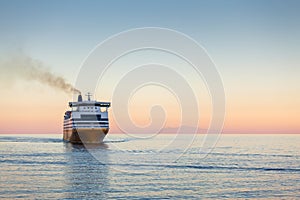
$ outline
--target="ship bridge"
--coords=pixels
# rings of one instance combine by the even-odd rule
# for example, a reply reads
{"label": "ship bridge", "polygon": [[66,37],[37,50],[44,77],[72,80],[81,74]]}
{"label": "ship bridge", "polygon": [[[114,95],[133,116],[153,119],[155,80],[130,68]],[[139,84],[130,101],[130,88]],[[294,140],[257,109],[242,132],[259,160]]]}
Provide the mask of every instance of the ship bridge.
{"label": "ship bridge", "polygon": [[87,95],[88,96],[88,100],[83,102],[81,94],[79,95],[78,96],[78,101],[76,102],[69,102],[69,107],[71,107],[73,111],[93,112],[101,111],[102,112],[107,112],[107,110],[111,105],[111,103],[109,102],[104,102],[94,101],[90,99],[91,95],[89,92]]}

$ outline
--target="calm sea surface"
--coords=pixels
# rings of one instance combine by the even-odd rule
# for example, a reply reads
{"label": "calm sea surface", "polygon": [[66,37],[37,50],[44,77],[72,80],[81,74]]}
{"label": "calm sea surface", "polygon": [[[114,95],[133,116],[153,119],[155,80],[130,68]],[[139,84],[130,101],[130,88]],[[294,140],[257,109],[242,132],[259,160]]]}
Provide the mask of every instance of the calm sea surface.
{"label": "calm sea surface", "polygon": [[222,135],[212,152],[205,156],[200,147],[204,136],[200,136],[194,143],[187,146],[182,137],[183,145],[174,146],[170,145],[174,136],[169,134],[160,134],[154,138],[140,139],[125,135],[109,134],[105,140],[105,144],[89,146],[74,145],[62,142],[61,135],[0,135],[0,198],[53,199],[177,199],[190,198],[194,199],[205,198],[217,199],[222,198],[228,198],[296,199],[300,199],[300,135]]}

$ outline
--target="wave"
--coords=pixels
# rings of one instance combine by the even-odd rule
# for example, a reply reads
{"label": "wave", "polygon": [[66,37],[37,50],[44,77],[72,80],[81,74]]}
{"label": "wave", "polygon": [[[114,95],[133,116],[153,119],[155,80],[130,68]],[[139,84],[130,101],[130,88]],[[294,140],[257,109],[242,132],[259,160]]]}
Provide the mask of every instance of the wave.
{"label": "wave", "polygon": [[[209,165],[187,165],[165,164],[150,164],[140,163],[136,164],[130,163],[103,163],[99,161],[100,162],[93,163],[95,162],[84,163],[91,165],[91,164],[96,165],[102,166],[113,167],[117,166],[120,167],[124,167],[138,169],[142,167],[143,168],[151,168],[148,170],[155,170],[159,168],[182,169],[208,170],[228,170],[233,171],[231,170],[246,171],[263,171],[286,172],[300,172],[300,168],[292,168],[270,167],[253,167],[231,166]],[[6,159],[1,156],[0,163],[10,164],[33,165],[68,165],[72,164],[66,161],[52,160],[43,161],[18,159]],[[77,163],[78,164],[81,162]]]}
{"label": "wave", "polygon": [[[212,155],[230,156],[239,156],[243,157],[245,156],[262,157],[299,157],[295,155],[281,154],[272,154],[256,153],[225,153],[213,152],[208,153]],[[194,154],[198,154],[197,153],[194,153]],[[200,154],[202,153],[198,153],[199,154]]]}
{"label": "wave", "polygon": [[121,139],[115,139],[117,140],[107,139],[103,142],[105,143],[120,143],[124,142],[139,141],[146,140],[149,138],[123,138]]}
{"label": "wave", "polygon": [[131,141],[128,139],[121,139],[119,140],[107,140],[103,142],[107,144],[110,143],[121,143]]}
{"label": "wave", "polygon": [[207,170],[231,170],[250,171],[273,171],[292,172],[300,172],[300,168],[280,168],[260,167],[246,167],[226,166],[215,166],[209,165],[209,166],[189,165],[183,165],[163,164],[153,164],[155,165],[149,164],[106,164],[104,165],[110,166],[114,166],[133,167],[138,167],[136,168],[143,167],[150,167],[155,169],[156,168],[167,168],[190,169],[197,169],[202,170],[200,169]]}
{"label": "wave", "polygon": [[[209,170],[230,170],[249,171],[271,171],[292,172],[300,172],[300,168],[284,168],[262,167],[247,167],[225,166],[216,166],[208,165],[210,166],[189,165],[184,165],[162,164],[134,164],[124,163],[120,164],[112,163],[103,163],[99,162],[98,165],[110,167],[110,166],[131,167],[129,168],[136,167],[136,168],[143,167],[148,167],[152,168],[149,170],[154,170],[158,168],[162,168],[183,169],[188,169]],[[18,164],[29,165],[69,165],[70,163],[66,161],[39,161],[17,160],[13,160],[9,159],[11,160],[0,160],[0,163]]]}
{"label": "wave", "polygon": [[[247,156],[256,157],[297,157],[295,158],[300,157],[300,156],[296,155],[286,154],[277,154],[259,153],[250,153],[226,152],[226,150],[223,151],[225,152],[217,152],[217,150],[221,148],[217,147],[212,151],[214,152],[210,152],[209,155],[224,156],[232,156],[243,157]],[[200,147],[198,148],[191,148],[187,150],[187,153],[190,154],[197,154],[201,155],[202,154],[207,154],[202,152]],[[234,147],[230,147],[231,149]]]}
{"label": "wave", "polygon": [[[59,138],[34,137],[26,136],[0,136],[0,142],[24,142],[41,143],[56,143],[63,142],[63,139]],[[119,143],[128,142],[136,140],[139,140],[136,138],[124,138],[126,139],[121,139],[111,140],[109,139],[104,141],[104,143]]]}
{"label": "wave", "polygon": [[38,161],[22,160],[10,160],[12,159],[7,160],[3,159],[4,160],[0,160],[0,163],[12,164],[29,165],[66,165],[69,163],[66,161]]}
{"label": "wave", "polygon": [[0,138],[0,142],[22,142],[39,143],[58,143],[63,141],[62,139],[56,138],[44,138],[30,137],[24,136],[26,137],[12,136],[1,136]]}

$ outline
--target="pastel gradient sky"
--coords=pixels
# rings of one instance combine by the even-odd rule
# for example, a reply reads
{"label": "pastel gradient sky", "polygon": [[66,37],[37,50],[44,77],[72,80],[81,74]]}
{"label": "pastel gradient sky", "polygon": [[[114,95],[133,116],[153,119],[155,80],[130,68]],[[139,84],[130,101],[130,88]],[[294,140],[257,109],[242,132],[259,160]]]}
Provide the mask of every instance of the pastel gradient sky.
{"label": "pastel gradient sky", "polygon": [[[84,1],[77,0],[31,1],[0,0],[0,60],[4,60],[20,51],[31,57],[44,63],[53,72],[66,78],[70,83],[74,83],[82,63],[91,50],[99,43],[112,35],[129,29],[141,27],[163,27],[176,30],[186,34],[193,38],[205,48],[215,63],[223,80],[226,97],[226,118],[224,126],[224,133],[300,133],[300,1],[262,0],[243,1],[239,0],[187,1],[159,0],[145,1],[141,0],[123,1]],[[18,80],[14,81],[5,78],[5,72],[0,70],[1,98],[0,133],[62,133],[62,126],[63,114],[67,107],[67,102],[72,100],[71,96],[34,81]],[[161,93],[160,89],[156,90],[150,87],[144,90],[149,92],[149,97],[136,96],[131,104],[132,116],[141,127],[150,121],[144,114],[146,107],[150,105],[149,101],[162,101],[172,112],[167,119],[166,126],[171,127],[178,127],[178,111],[175,99],[171,95],[167,95],[161,99],[151,99],[153,93]],[[209,99],[204,93],[202,100],[202,116],[203,128],[207,128],[209,121]],[[108,96],[97,94],[101,100],[108,100]],[[115,129],[115,121],[111,120],[112,133]]]}

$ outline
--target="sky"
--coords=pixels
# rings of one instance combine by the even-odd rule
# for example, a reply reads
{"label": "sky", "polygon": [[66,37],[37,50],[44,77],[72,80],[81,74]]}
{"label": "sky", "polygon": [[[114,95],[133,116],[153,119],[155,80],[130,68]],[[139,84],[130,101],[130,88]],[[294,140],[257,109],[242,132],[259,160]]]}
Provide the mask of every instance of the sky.
{"label": "sky", "polygon": [[[226,97],[226,114],[223,133],[300,133],[300,36],[300,2],[289,0],[285,1],[277,0],[247,0],[177,1],[166,0],[140,1],[70,1],[28,1],[0,0],[0,61],[4,62],[8,59],[12,59],[21,52],[31,58],[37,60],[53,73],[63,77],[70,83],[74,84],[83,62],[89,54],[98,44],[114,34],[134,28],[149,27],[159,27],[171,29],[184,33],[201,44],[215,64],[222,79]],[[2,67],[0,79],[1,98],[0,133],[62,133],[63,115],[68,103],[73,96],[36,81],[12,77],[15,72]],[[159,104],[164,105],[167,112],[166,119],[166,127],[175,128],[181,125],[189,126],[189,124],[180,124],[180,106],[174,96],[158,87],[148,86],[134,96],[128,108],[135,123],[142,127],[150,123],[149,106]],[[186,65],[161,53],[147,52],[128,56],[114,66],[113,75],[119,71],[120,66],[134,63],[141,58],[140,62],[151,60],[165,62],[170,58],[177,69],[187,69]],[[203,82],[199,81],[199,87],[195,86],[200,108],[200,128],[207,129],[210,123],[212,106]],[[95,91],[100,100],[111,100],[110,92],[103,94]],[[110,111],[111,133],[117,130],[114,117]],[[112,84],[113,77],[108,76],[107,85]]]}

